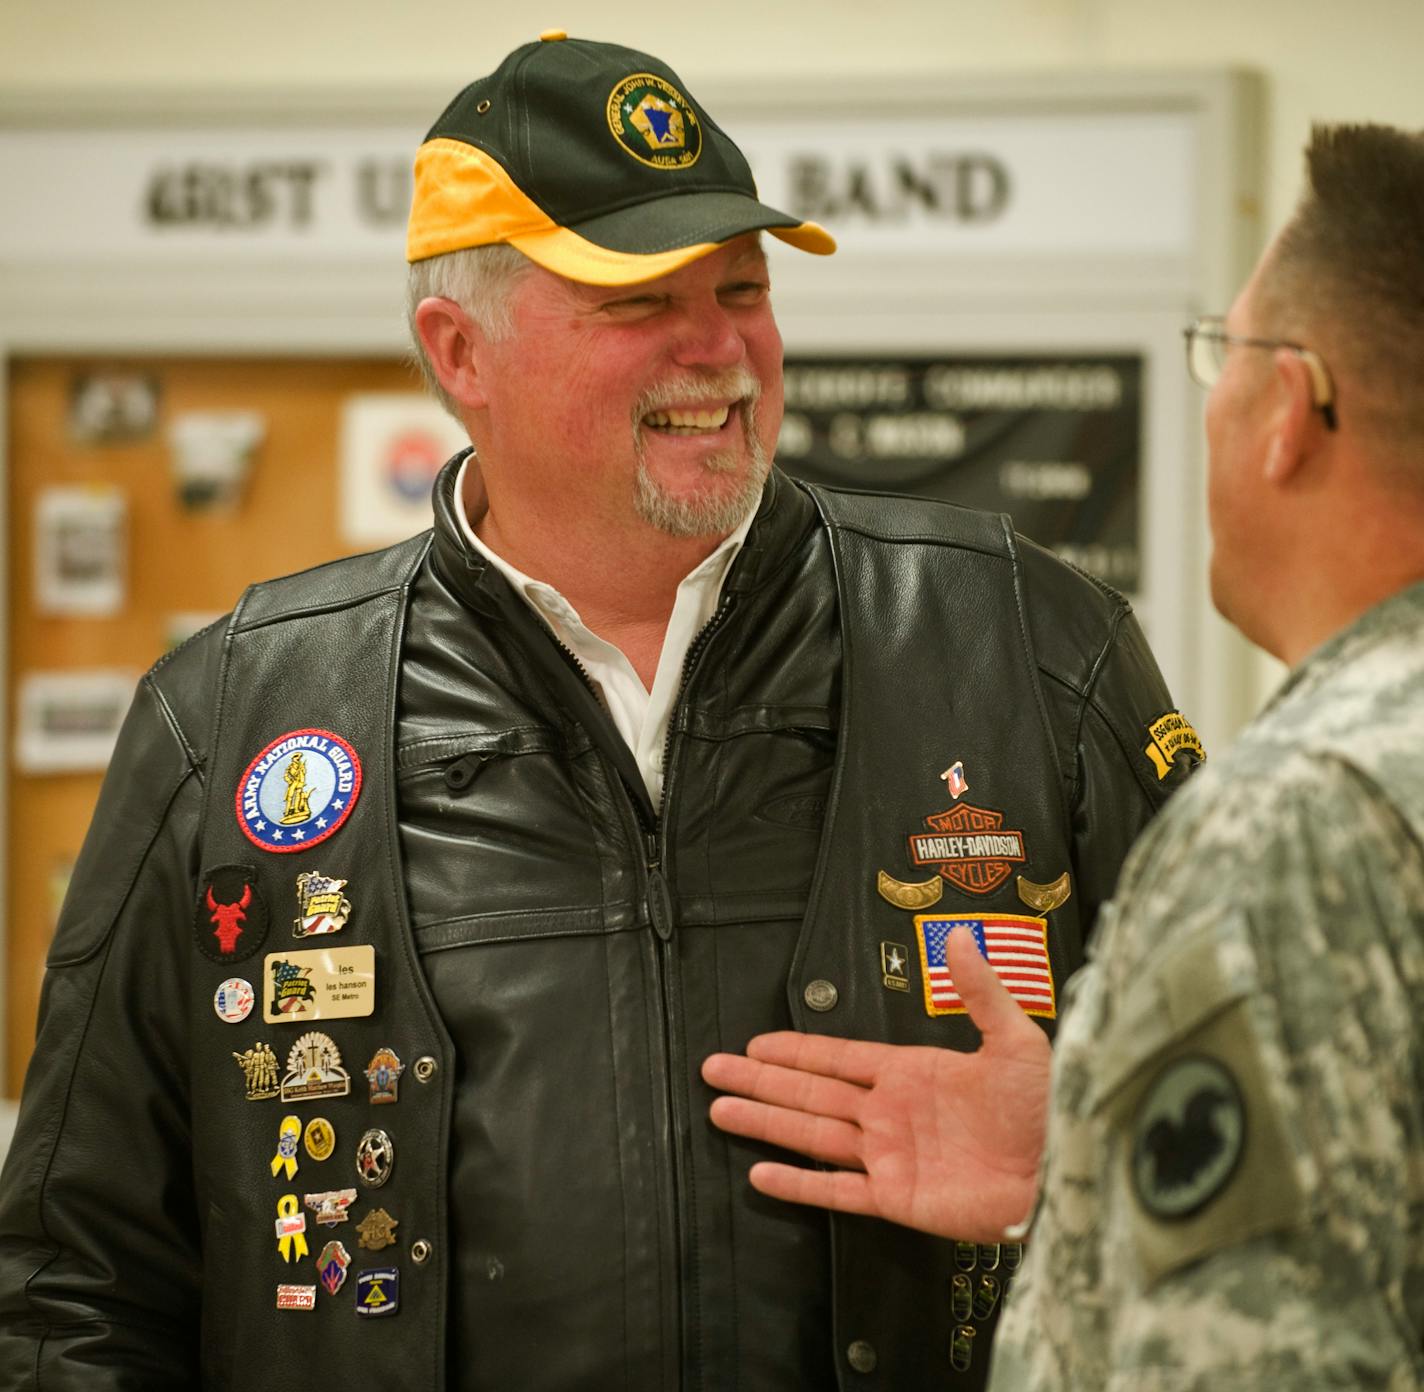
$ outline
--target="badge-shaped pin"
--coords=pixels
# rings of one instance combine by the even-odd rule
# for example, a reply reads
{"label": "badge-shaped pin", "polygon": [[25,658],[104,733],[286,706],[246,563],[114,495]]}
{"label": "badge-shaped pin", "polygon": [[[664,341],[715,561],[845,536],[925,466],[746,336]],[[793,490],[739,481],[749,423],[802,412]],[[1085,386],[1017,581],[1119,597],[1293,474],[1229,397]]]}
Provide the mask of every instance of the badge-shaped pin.
{"label": "badge-shaped pin", "polygon": [[356,1200],[357,1191],[353,1188],[304,1194],[303,1201],[307,1209],[314,1210],[314,1221],[320,1226],[333,1226],[347,1221],[349,1214],[349,1207]]}
{"label": "badge-shaped pin", "polygon": [[373,1128],[365,1132],[357,1145],[356,1166],[358,1177],[363,1183],[371,1187],[381,1187],[389,1178],[394,1164],[394,1149],[390,1136],[384,1130]]}
{"label": "badge-shaped pin", "polygon": [[232,1056],[243,1070],[246,1086],[246,1100],[253,1101],[277,1097],[279,1090],[277,1057],[265,1042],[259,1042],[241,1053],[233,1051]]}
{"label": "badge-shaped pin", "polygon": [[958,1273],[951,1278],[951,1315],[954,1320],[963,1323],[971,1318],[973,1306],[973,1287],[969,1275]]}
{"label": "badge-shaped pin", "polygon": [[877,873],[877,890],[880,896],[895,907],[908,911],[922,911],[934,906],[942,898],[944,882],[939,876],[920,882],[902,882],[882,870]]}
{"label": "badge-shaped pin", "polygon": [[924,914],[915,916],[926,1011],[931,1016],[968,1013],[953,983],[947,960],[947,940],[954,927],[965,926],[972,932],[979,949],[1022,1009],[1030,1015],[1056,1018],[1055,987],[1047,949],[1047,919],[1012,914]]}
{"label": "badge-shaped pin", "polygon": [[332,1240],[325,1245],[317,1259],[316,1263],[321,1284],[331,1295],[335,1295],[344,1283],[351,1258],[347,1250],[339,1240]]}
{"label": "badge-shaped pin", "polygon": [[367,1250],[378,1251],[395,1244],[397,1240],[395,1230],[399,1222],[382,1208],[377,1208],[367,1215],[357,1226],[359,1246]]}
{"label": "badge-shaped pin", "polygon": [[1000,1293],[1000,1283],[997,1277],[987,1274],[981,1276],[973,1297],[973,1314],[976,1319],[982,1321],[990,1317],[999,1299]]}
{"label": "badge-shaped pin", "polygon": [[978,1251],[977,1244],[961,1240],[955,1242],[954,1260],[957,1267],[962,1271],[973,1271],[977,1265]]}
{"label": "badge-shaped pin", "polygon": [[327,1034],[309,1031],[298,1039],[289,1052],[286,1072],[281,1083],[282,1101],[301,1101],[348,1095],[350,1090],[350,1074],[341,1067],[341,1055],[334,1042]]}
{"label": "badge-shaped pin", "polygon": [[883,984],[888,989],[905,992],[909,991],[908,968],[908,948],[902,944],[882,940],[880,950]]}
{"label": "badge-shaped pin", "polygon": [[346,821],[358,801],[362,780],[361,762],[352,746],[340,736],[320,728],[287,732],[269,743],[251,761],[238,784],[235,801],[238,824],[249,841],[266,852],[287,853],[300,851],[327,841]]}
{"label": "badge-shaped pin", "polygon": [[1016,881],[1017,892],[1021,901],[1037,913],[1048,913],[1066,903],[1071,896],[1071,874],[1065,870],[1055,881],[1042,884],[1030,881],[1019,875]]}
{"label": "badge-shaped pin", "polygon": [[295,1194],[288,1194],[281,1197],[277,1204],[276,1234],[280,1254],[286,1263],[309,1255],[304,1235],[306,1228],[306,1217],[301,1211]]}
{"label": "badge-shaped pin", "polygon": [[356,1276],[356,1311],[359,1316],[369,1317],[395,1315],[399,1306],[399,1273],[396,1267],[384,1267],[359,1271]]}
{"label": "badge-shaped pin", "polygon": [[268,954],[264,959],[263,1018],[268,1024],[299,1023],[318,1020],[363,1017],[373,1014],[375,1002],[375,950],[371,945],[341,946],[330,945],[322,948]]}
{"label": "badge-shaped pin", "polygon": [[307,1124],[304,1133],[304,1145],[308,1154],[314,1161],[321,1162],[329,1158],[335,1147],[335,1135],[334,1128],[328,1120],[322,1117],[311,1118]]}
{"label": "badge-shaped pin", "polygon": [[396,1054],[387,1047],[383,1047],[375,1053],[365,1072],[370,1088],[370,1103],[375,1104],[389,1104],[397,1102],[399,1079],[405,1068]]}
{"label": "badge-shaped pin", "polygon": [[271,1172],[274,1178],[284,1168],[289,1182],[298,1170],[297,1152],[302,1130],[300,1119],[294,1115],[288,1115],[281,1120],[277,1150],[271,1162]]}
{"label": "badge-shaped pin", "polygon": [[313,1310],[316,1304],[316,1285],[279,1284],[276,1289],[276,1309],[281,1310]]}
{"label": "badge-shaped pin", "polygon": [[951,1367],[956,1371],[965,1372],[971,1367],[976,1329],[966,1324],[956,1328],[951,1336],[950,1359]]}
{"label": "badge-shaped pin", "polygon": [[237,962],[247,959],[260,949],[268,932],[269,920],[265,900],[257,883],[255,867],[242,865],[225,865],[212,868],[201,877],[195,903],[193,925],[195,946],[203,956],[218,963]]}
{"label": "badge-shaped pin", "polygon": [[947,788],[953,800],[957,801],[959,797],[968,791],[968,784],[965,778],[963,761],[957,761],[938,775],[940,779],[946,782]]}
{"label": "badge-shaped pin", "polygon": [[214,1009],[219,1019],[232,1024],[243,1022],[252,1011],[255,1001],[255,994],[251,983],[244,979],[233,977],[222,982],[217,988],[214,995]]}
{"label": "badge-shaped pin", "polygon": [[313,870],[298,875],[295,882],[300,914],[294,922],[293,934],[298,938],[337,932],[344,927],[352,911],[352,904],[341,892],[347,884],[347,880],[327,877]]}

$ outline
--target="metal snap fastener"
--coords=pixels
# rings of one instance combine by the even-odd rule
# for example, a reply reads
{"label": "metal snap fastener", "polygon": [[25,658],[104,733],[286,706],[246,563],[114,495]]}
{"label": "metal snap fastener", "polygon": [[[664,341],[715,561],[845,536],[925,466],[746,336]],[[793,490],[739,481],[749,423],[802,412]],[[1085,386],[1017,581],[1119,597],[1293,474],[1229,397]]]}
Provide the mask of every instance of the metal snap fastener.
{"label": "metal snap fastener", "polygon": [[426,1083],[435,1075],[438,1065],[436,1059],[430,1056],[423,1056],[416,1060],[413,1066],[414,1075],[419,1082]]}
{"label": "metal snap fastener", "polygon": [[433,1252],[432,1244],[427,1240],[422,1238],[413,1242],[410,1251],[412,1261],[418,1265],[423,1265],[429,1260]]}
{"label": "metal snap fastener", "polygon": [[877,1354],[872,1344],[863,1340],[856,1340],[849,1345],[846,1356],[853,1370],[862,1373],[870,1373],[877,1367]]}
{"label": "metal snap fastener", "polygon": [[817,979],[807,985],[804,992],[804,1000],[811,1009],[820,1012],[825,1012],[834,1008],[838,1001],[838,991],[834,984],[827,980]]}

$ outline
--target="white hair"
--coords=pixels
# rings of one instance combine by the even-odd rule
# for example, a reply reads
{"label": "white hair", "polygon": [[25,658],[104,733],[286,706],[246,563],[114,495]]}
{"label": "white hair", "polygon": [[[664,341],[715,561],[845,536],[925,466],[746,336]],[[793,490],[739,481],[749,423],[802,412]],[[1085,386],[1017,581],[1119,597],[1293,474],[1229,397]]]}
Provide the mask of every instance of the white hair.
{"label": "white hair", "polygon": [[424,298],[448,298],[465,311],[489,340],[497,342],[513,332],[513,292],[516,284],[533,263],[514,247],[502,243],[462,249],[410,264],[407,283],[407,321],[413,346],[413,358],[427,387],[449,413],[459,419],[459,408],[434,373],[416,327],[415,312]]}

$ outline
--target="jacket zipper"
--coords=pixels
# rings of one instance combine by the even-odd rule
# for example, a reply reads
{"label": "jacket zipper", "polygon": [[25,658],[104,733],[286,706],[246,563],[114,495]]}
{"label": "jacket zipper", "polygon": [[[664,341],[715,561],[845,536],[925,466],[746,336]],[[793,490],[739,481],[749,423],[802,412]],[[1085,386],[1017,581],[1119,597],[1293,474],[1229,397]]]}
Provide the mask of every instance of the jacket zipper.
{"label": "jacket zipper", "polygon": [[[662,835],[665,819],[656,809],[649,822],[638,799],[625,791],[642,834],[645,866],[645,907],[659,944],[656,954],[665,1065],[664,1102],[669,1120],[672,1169],[672,1228],[679,1275],[675,1305],[679,1352],[679,1380],[686,1366],[686,1344],[690,1333],[684,1314],[686,1289],[684,1276],[689,1232],[682,1215],[681,1200],[688,1187],[681,1136],[688,1122],[680,1076],[686,1062],[675,1038],[670,959],[676,919],[671,890],[662,870]],[[699,659],[733,607],[733,600],[724,592],[717,608],[693,639],[683,660],[677,694],[671,707],[663,748],[663,807],[667,806],[673,775],[671,752],[676,715]],[[550,630],[551,637],[606,711],[608,707],[578,656]]]}

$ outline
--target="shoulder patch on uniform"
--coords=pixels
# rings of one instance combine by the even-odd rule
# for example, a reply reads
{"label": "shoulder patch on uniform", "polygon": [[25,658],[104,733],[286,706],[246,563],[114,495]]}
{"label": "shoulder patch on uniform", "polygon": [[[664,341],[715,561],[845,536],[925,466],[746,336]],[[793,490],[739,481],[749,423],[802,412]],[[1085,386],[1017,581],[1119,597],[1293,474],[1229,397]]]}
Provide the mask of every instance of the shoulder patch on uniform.
{"label": "shoulder patch on uniform", "polygon": [[1183,756],[1188,756],[1188,764],[1195,764],[1205,761],[1206,753],[1197,733],[1189,721],[1177,710],[1171,710],[1152,721],[1146,728],[1150,739],[1142,751],[1153,765],[1159,781],[1166,779],[1174,766]]}
{"label": "shoulder patch on uniform", "polygon": [[330,731],[312,728],[290,731],[269,742],[249,763],[236,789],[235,808],[239,827],[251,842],[262,850],[278,853],[298,852],[326,841],[346,822],[361,792],[362,770],[357,752],[344,738]]}
{"label": "shoulder patch on uniform", "polygon": [[256,867],[241,865],[222,865],[208,870],[200,879],[194,914],[194,941],[199,951],[210,960],[223,963],[240,961],[252,956],[264,944],[269,926],[268,908],[256,880]]}
{"label": "shoulder patch on uniform", "polygon": [[1229,1185],[1246,1146],[1247,1120],[1241,1091],[1229,1067],[1207,1054],[1193,1054],[1173,1059],[1150,1084],[1140,1104],[1133,1127],[1132,1178],[1134,1193],[1145,1211],[1158,1220],[1185,1219],[1201,1211]]}

